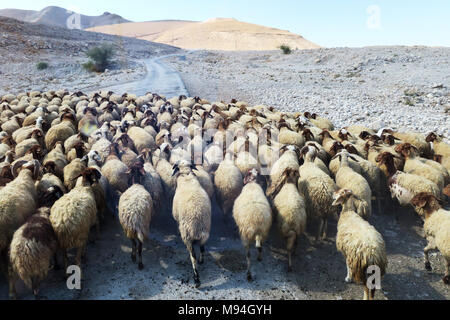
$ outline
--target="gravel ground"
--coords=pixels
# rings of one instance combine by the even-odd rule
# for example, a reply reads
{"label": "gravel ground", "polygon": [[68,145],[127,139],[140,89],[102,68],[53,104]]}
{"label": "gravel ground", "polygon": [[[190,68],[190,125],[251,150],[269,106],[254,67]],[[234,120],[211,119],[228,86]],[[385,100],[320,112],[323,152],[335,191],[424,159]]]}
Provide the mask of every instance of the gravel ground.
{"label": "gravel ground", "polygon": [[228,101],[232,98],[246,101],[252,104],[265,104],[287,111],[311,111],[327,117],[340,127],[356,123],[370,126],[376,129],[387,126],[400,130],[406,130],[427,133],[433,130],[450,138],[450,48],[400,47],[369,47],[365,48],[341,48],[295,51],[290,55],[283,55],[281,51],[259,52],[237,52],[197,51],[188,53],[184,60],[176,57],[165,60],[180,72],[189,92],[216,101]]}
{"label": "gravel ground", "polygon": [[[129,241],[123,234],[117,217],[108,216],[103,222],[100,239],[88,246],[87,260],[83,265],[84,278],[82,291],[71,291],[66,288],[63,271],[52,270],[47,279],[41,286],[41,299],[122,300],[145,299],[227,300],[231,299],[337,300],[361,300],[364,292],[361,286],[343,282],[346,275],[345,261],[335,246],[336,222],[330,221],[328,231],[329,239],[321,245],[313,246],[313,236],[318,228],[314,222],[309,224],[306,236],[302,236],[293,262],[295,271],[287,273],[287,258],[284,241],[279,236],[274,225],[268,241],[264,245],[264,260],[260,263],[256,261],[256,251],[252,252],[252,270],[255,280],[251,284],[246,281],[246,268],[245,253],[240,242],[237,230],[231,217],[224,218],[218,208],[214,206],[211,237],[207,244],[206,262],[199,269],[202,286],[199,290],[193,287],[192,270],[188,254],[179,236],[175,222],[168,211],[162,212],[151,222],[150,238],[144,245],[143,256],[144,270],[140,272],[130,259],[131,247]],[[399,209],[398,221],[391,215],[375,213],[370,221],[382,234],[386,243],[389,266],[382,282],[382,291],[377,291],[376,300],[450,300],[450,288],[441,281],[444,271],[444,260],[438,252],[430,254],[433,272],[424,271],[423,250],[425,244],[420,220],[411,209]],[[22,283],[18,283],[18,299],[34,299]],[[8,287],[5,277],[0,277],[0,299],[7,299]]]}

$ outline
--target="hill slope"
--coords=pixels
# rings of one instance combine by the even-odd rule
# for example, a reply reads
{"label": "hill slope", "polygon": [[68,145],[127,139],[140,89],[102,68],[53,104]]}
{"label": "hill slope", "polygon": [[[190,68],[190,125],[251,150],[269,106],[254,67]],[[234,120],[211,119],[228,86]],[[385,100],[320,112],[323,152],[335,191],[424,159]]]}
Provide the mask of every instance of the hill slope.
{"label": "hill slope", "polygon": [[237,51],[252,50],[274,50],[284,43],[294,49],[315,49],[321,47],[299,36],[288,31],[237,21],[239,20],[225,18],[216,18],[201,22],[179,21],[158,21],[152,22],[120,24],[113,26],[103,26],[87,30],[118,35],[125,35],[142,39],[171,45],[186,49],[229,50]]}
{"label": "hill slope", "polygon": [[0,16],[12,18],[26,22],[56,26],[67,28],[68,24],[72,25],[79,22],[79,27],[82,29],[105,25],[111,25],[119,23],[125,23],[130,21],[117,15],[106,12],[100,16],[93,16],[79,15],[79,20],[69,19],[74,13],[61,7],[53,6],[49,6],[40,11],[13,9],[4,9],[0,10]]}

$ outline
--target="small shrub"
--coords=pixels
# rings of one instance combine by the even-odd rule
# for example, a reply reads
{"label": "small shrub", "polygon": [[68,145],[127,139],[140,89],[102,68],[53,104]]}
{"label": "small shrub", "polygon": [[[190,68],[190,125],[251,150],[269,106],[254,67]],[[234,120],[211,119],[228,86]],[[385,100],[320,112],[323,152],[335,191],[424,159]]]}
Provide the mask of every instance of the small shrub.
{"label": "small shrub", "polygon": [[44,70],[48,68],[49,67],[48,63],[44,62],[39,62],[37,65],[37,69],[40,70]]}
{"label": "small shrub", "polygon": [[86,70],[96,72],[104,72],[107,67],[111,64],[111,59],[114,55],[114,49],[112,45],[106,44],[100,45],[102,46],[92,48],[85,54],[92,60],[82,65]]}
{"label": "small shrub", "polygon": [[291,50],[290,46],[286,45],[282,45],[279,47],[283,52],[285,54],[291,54],[292,50]]}

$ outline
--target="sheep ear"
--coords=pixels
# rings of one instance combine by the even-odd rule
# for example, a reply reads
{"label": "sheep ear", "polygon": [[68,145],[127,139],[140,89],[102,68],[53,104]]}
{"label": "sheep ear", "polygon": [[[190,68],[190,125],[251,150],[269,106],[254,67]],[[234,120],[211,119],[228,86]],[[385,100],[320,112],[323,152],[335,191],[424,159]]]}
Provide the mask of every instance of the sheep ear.
{"label": "sheep ear", "polygon": [[175,168],[174,169],[172,176],[173,177],[177,175],[177,174],[180,170],[178,166]]}
{"label": "sheep ear", "polygon": [[358,162],[360,161],[355,158],[351,156],[349,156],[349,158],[356,162]]}

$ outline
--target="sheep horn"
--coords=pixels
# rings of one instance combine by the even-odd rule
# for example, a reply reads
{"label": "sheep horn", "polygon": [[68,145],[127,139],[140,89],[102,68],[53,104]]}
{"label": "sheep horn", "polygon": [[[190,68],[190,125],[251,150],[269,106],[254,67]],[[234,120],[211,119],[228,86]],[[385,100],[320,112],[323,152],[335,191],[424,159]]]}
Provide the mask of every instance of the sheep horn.
{"label": "sheep horn", "polygon": [[27,163],[27,161],[21,160],[19,161],[17,161],[11,168],[11,172],[14,178],[16,178],[18,174],[17,175],[17,170],[23,166],[23,165]]}

